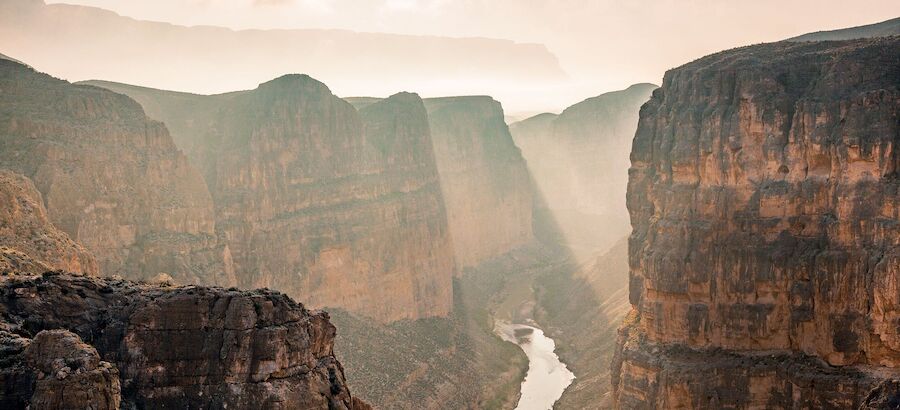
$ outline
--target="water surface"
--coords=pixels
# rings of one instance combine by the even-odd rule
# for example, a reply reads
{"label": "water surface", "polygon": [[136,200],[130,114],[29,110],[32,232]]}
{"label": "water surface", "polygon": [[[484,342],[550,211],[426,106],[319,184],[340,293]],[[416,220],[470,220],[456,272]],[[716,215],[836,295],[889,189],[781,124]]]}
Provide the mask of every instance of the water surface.
{"label": "water surface", "polygon": [[551,338],[545,336],[541,329],[528,325],[497,322],[495,331],[505,340],[517,344],[525,353],[529,360],[529,368],[524,381],[521,386],[521,397],[516,408],[518,410],[546,410],[551,409],[553,405],[575,378],[574,374],[562,363],[554,352],[555,344]]}

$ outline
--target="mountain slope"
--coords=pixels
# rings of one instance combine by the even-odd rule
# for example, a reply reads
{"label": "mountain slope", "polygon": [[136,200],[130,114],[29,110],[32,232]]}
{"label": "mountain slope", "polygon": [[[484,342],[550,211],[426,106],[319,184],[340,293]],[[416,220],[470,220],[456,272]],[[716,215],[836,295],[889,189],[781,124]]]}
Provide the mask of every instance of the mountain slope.
{"label": "mountain slope", "polygon": [[787,39],[786,41],[792,41],[796,42],[807,41],[834,41],[878,37],[886,37],[896,35],[900,35],[900,17],[877,23],[854,27],[810,33]]}

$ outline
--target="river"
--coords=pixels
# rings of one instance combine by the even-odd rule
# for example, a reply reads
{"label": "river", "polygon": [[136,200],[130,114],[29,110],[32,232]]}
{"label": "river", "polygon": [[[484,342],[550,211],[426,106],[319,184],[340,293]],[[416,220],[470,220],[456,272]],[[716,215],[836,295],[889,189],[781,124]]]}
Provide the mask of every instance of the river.
{"label": "river", "polygon": [[575,378],[574,374],[570,371],[554,352],[555,344],[553,340],[545,335],[541,329],[528,325],[507,323],[497,321],[495,330],[504,340],[517,344],[525,353],[529,360],[529,368],[521,387],[521,395],[516,410],[546,410],[551,409],[553,405]]}

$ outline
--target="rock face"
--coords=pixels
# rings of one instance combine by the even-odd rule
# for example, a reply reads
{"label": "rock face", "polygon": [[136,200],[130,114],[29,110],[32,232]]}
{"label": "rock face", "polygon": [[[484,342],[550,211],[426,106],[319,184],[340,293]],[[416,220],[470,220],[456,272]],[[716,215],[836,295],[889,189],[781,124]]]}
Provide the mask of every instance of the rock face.
{"label": "rock face", "polygon": [[0,132],[0,168],[10,169],[31,179],[42,196],[50,222],[83,246],[96,257],[100,272],[144,279],[164,271],[185,282],[230,283],[228,249],[218,245],[215,237],[212,202],[203,180],[176,148],[164,126],[147,118],[138,104],[127,97],[94,87],[75,85],[53,78],[14,61],[0,59]]}
{"label": "rock face", "polygon": [[83,247],[71,240],[69,236],[55,228],[48,219],[41,194],[27,177],[0,169],[0,245],[0,274],[22,273],[31,274],[38,274],[51,269],[60,269],[92,275],[97,275],[98,269],[95,260]]}
{"label": "rock face", "polygon": [[648,99],[655,85],[649,84],[636,84],[624,90],[607,93],[591,98],[569,107],[557,116],[546,113],[512,124],[510,128],[516,144],[521,148],[537,188],[545,203],[539,205],[552,213],[565,237],[560,239],[566,242],[577,252],[583,248],[590,255],[598,249],[607,249],[628,232],[628,214],[620,199],[625,196],[627,181],[628,155],[638,118],[639,107]]}
{"label": "rock face", "polygon": [[344,381],[343,369],[332,353],[335,331],[326,313],[309,311],[282,294],[266,291],[243,291],[196,287],[158,287],[122,281],[49,273],[39,277],[19,277],[0,282],[2,323],[0,329],[0,405],[4,408],[89,408],[109,409],[126,408],[299,408],[348,409],[368,407],[351,396]]}
{"label": "rock face", "polygon": [[458,265],[462,268],[472,268],[484,261],[499,256],[532,241],[532,198],[528,172],[520,151],[515,145],[504,120],[501,104],[489,97],[474,96],[425,99],[428,114],[438,172],[447,210],[448,222]]}
{"label": "rock face", "polygon": [[769,407],[855,408],[870,399],[869,392],[898,403],[900,392],[884,379],[900,378],[900,163],[900,63],[900,37],[842,42],[764,44],[714,54],[666,73],[663,86],[643,108],[633,146],[627,201],[634,229],[630,241],[630,301],[634,309],[623,330],[613,372],[614,393],[619,407],[669,407],[716,408],[727,403],[738,408]]}
{"label": "rock face", "polygon": [[216,229],[231,250],[238,282],[243,287],[267,287],[283,291],[316,307],[339,307],[383,321],[447,315],[451,307],[455,266],[424,104],[417,95],[402,93],[357,109],[332,94],[325,85],[305,75],[287,75],[263,84],[254,90],[210,96],[184,94],[109,83],[97,84],[132,96],[146,106],[150,115],[171,125],[176,140],[204,173],[216,206]]}

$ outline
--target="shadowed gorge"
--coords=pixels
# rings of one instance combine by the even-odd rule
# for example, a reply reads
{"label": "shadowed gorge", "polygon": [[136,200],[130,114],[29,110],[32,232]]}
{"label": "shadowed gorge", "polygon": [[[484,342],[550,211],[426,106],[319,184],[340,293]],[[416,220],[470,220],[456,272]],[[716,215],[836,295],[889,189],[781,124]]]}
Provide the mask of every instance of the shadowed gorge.
{"label": "shadowed gorge", "polygon": [[535,212],[552,214],[559,226],[561,238],[557,239],[570,247],[579,258],[586,258],[599,250],[607,249],[628,232],[627,212],[620,199],[624,196],[627,183],[628,152],[637,122],[638,109],[647,99],[656,86],[651,84],[636,84],[624,90],[612,92],[588,99],[567,108],[559,115],[545,113],[511,124],[510,129],[527,162],[537,189],[543,193],[545,202]]}
{"label": "shadowed gorge", "polygon": [[0,0],[0,409],[417,410],[900,409],[900,34],[896,0],[778,0],[701,2],[580,0]]}
{"label": "shadowed gorge", "polygon": [[613,375],[616,403],[623,408],[677,407],[717,408],[726,403],[742,407],[777,407],[856,408],[879,394],[894,398],[900,355],[897,330],[900,263],[900,229],[898,210],[898,97],[900,81],[900,37],[843,42],[777,43],[741,48],[708,56],[668,72],[662,86],[642,109],[633,149],[627,200],[634,230],[630,238],[630,301],[634,309],[622,330]]}

